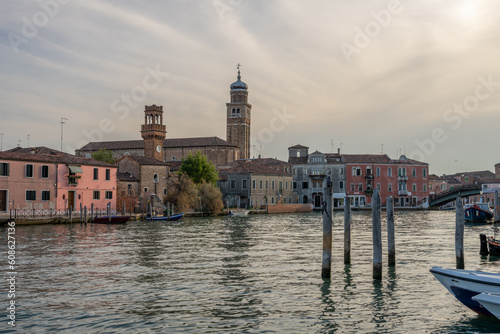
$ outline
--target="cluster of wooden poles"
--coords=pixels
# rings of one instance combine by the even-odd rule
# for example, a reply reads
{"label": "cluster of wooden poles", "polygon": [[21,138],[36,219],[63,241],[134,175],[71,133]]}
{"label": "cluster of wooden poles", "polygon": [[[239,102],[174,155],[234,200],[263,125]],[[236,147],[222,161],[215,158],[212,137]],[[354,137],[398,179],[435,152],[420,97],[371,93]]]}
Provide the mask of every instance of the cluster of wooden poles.
{"label": "cluster of wooden poles", "polygon": [[[322,269],[322,278],[327,279],[331,278],[332,247],[333,203],[333,190],[331,182],[327,182],[327,186],[324,191],[325,199],[323,210],[323,246]],[[378,280],[382,279],[382,248],[381,225],[381,204],[379,192],[376,187],[372,199],[372,220],[373,242],[373,278]],[[456,197],[456,218],[455,241],[456,265],[458,269],[464,269],[464,237],[465,215],[462,197]],[[394,218],[394,201],[392,197],[387,197],[387,226],[388,248],[388,266],[395,266],[395,241]],[[350,201],[346,200],[344,204],[344,264],[351,264],[351,212]],[[495,199],[494,222],[500,222],[500,204],[498,190],[495,193]]]}
{"label": "cluster of wooden poles", "polygon": [[[80,222],[85,223],[87,223],[88,219],[87,214],[87,206],[82,206],[82,204],[80,204]],[[111,221],[111,203],[107,203],[107,207],[106,211],[110,221]],[[91,221],[94,217],[94,205],[92,202],[90,209],[90,215],[89,217]],[[71,206],[70,206],[68,211],[69,217],[69,222],[72,223],[72,211],[75,209]],[[123,205],[123,213],[121,214],[125,215],[125,205]],[[97,216],[97,210],[96,212],[96,218]]]}
{"label": "cluster of wooden poles", "polygon": [[[333,190],[331,181],[327,181],[327,186],[324,191],[325,199],[323,210],[323,246],[322,269],[322,278],[327,279],[331,278],[332,247],[333,203]],[[379,191],[376,187],[372,199],[373,248],[373,279],[382,279],[382,246],[381,223],[381,203]],[[394,201],[392,197],[387,197],[387,223],[388,245],[388,266],[395,266],[395,242],[394,219]],[[344,201],[344,264],[351,264],[351,204],[348,199]]]}

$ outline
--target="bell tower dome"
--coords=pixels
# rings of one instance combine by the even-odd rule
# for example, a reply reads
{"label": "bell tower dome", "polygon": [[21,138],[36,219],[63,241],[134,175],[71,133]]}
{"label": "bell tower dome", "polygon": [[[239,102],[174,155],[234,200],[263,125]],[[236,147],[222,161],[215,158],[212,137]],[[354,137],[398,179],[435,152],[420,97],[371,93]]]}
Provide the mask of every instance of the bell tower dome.
{"label": "bell tower dome", "polygon": [[163,161],[163,143],[166,136],[166,127],[163,123],[163,111],[162,106],[150,105],[152,106],[145,106],[145,121],[143,125],[141,125],[141,136],[144,141],[144,156],[151,157],[157,160]]}
{"label": "bell tower dome", "polygon": [[230,143],[240,148],[240,159],[250,159],[250,135],[251,113],[251,104],[247,103],[248,97],[248,88],[247,84],[241,81],[240,64],[237,65],[238,72],[237,81],[230,85],[230,102],[226,103],[227,109],[227,133],[226,140]]}

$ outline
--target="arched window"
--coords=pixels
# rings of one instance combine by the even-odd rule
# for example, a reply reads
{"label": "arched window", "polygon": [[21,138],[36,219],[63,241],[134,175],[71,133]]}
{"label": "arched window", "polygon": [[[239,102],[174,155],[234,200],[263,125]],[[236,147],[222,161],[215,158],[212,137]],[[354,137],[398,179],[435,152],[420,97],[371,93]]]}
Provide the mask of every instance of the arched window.
{"label": "arched window", "polygon": [[240,108],[237,108],[237,112],[236,110],[237,114],[240,114]]}
{"label": "arched window", "polygon": [[235,107],[234,109],[233,107],[232,112],[233,117],[236,111]]}

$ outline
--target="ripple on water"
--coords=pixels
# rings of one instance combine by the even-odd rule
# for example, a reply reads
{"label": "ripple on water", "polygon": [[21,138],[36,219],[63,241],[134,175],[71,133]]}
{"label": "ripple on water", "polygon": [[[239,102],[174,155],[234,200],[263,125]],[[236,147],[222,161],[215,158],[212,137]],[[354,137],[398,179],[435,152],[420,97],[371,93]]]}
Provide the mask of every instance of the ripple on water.
{"label": "ripple on water", "polygon": [[[385,263],[387,252],[383,253],[383,279],[379,282],[372,279],[371,213],[355,211],[352,216],[352,265],[343,264],[343,213],[334,213],[332,280],[324,281],[320,278],[322,249],[322,220],[319,214],[209,218],[186,218],[182,223],[136,222],[118,226],[96,225],[74,225],[20,226],[16,227],[18,271],[18,331],[29,333],[99,333],[166,333],[274,332],[361,333],[429,332],[444,333],[467,332],[493,332],[500,324],[497,320],[477,316],[459,303],[434,279],[428,270],[435,265],[454,267],[454,212],[396,212],[396,269],[388,269]],[[499,259],[478,256],[478,233],[490,233],[491,226],[466,226],[465,261],[468,268],[498,271]],[[385,246],[386,230],[383,226],[383,242]]]}

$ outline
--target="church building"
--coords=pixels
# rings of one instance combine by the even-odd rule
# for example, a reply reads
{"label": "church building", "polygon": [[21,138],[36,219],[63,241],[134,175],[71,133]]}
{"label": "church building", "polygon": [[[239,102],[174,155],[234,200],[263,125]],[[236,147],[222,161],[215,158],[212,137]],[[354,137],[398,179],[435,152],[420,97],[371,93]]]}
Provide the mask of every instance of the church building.
{"label": "church building", "polygon": [[76,151],[77,156],[90,157],[92,153],[101,149],[105,149],[113,152],[114,157],[118,159],[127,155],[152,157],[157,160],[165,162],[179,161],[191,154],[196,154],[199,150],[216,166],[226,165],[236,160],[250,158],[250,134],[251,106],[248,102],[248,85],[242,81],[238,64],[237,81],[230,85],[230,102],[226,103],[226,122],[227,126],[226,141],[216,136],[208,137],[166,138],[167,133],[163,115],[163,107],[155,105],[145,106],[144,115],[144,122],[141,126],[141,134],[142,140],[132,140],[91,142]]}

